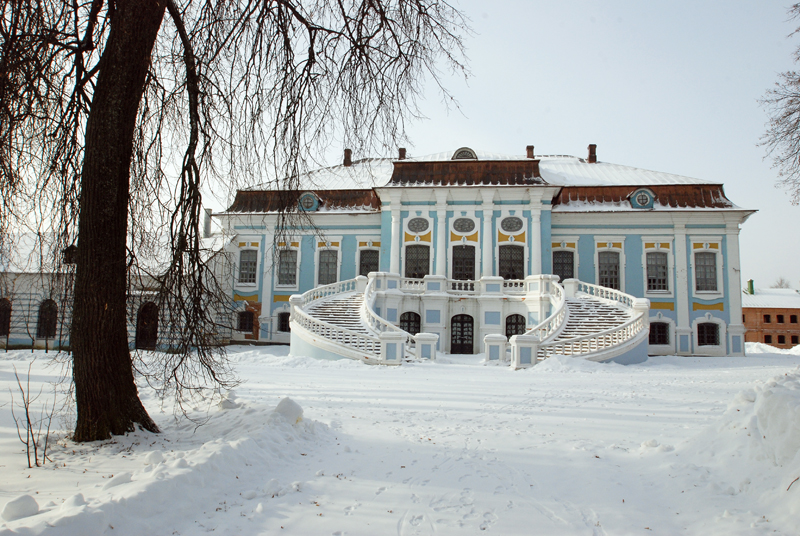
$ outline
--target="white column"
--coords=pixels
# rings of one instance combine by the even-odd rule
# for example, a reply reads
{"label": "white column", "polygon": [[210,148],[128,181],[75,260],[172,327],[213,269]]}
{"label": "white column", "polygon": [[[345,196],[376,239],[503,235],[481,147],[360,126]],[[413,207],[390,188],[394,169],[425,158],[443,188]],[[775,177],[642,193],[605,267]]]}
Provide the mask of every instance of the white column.
{"label": "white column", "polygon": [[483,239],[482,244],[482,269],[481,276],[486,277],[493,275],[494,255],[492,230],[493,212],[493,204],[494,190],[481,190],[483,218],[482,219],[482,235]]}
{"label": "white column", "polygon": [[[678,354],[690,354],[692,341],[691,332],[691,326],[689,320],[689,307],[688,290],[689,286],[688,273],[688,261],[686,245],[686,234],[685,221],[680,221],[674,223],[675,241],[675,262],[676,284],[675,294],[676,298],[676,314],[677,318],[675,347]],[[685,351],[681,351],[681,339],[688,337],[688,346]]]}
{"label": "white column", "polygon": [[532,275],[541,274],[542,266],[541,251],[542,253],[541,234],[541,209],[531,209],[531,264],[529,272]]}
{"label": "white column", "polygon": [[437,231],[435,247],[435,265],[436,263],[435,275],[443,276],[447,276],[447,240],[446,242],[447,233],[446,202],[447,194],[446,190],[435,190],[436,201],[437,221]]}
{"label": "white column", "polygon": [[391,273],[400,274],[400,250],[402,241],[400,220],[401,220],[399,201],[396,205],[393,199],[391,212],[392,216],[391,250],[390,271]]}
{"label": "white column", "polygon": [[[726,227],[726,242],[727,258],[723,261],[727,263],[728,287],[730,310],[730,323],[727,330],[728,335],[731,339],[727,348],[728,354],[739,355],[744,355],[744,334],[745,330],[742,320],[742,293],[739,242],[739,221],[732,222],[728,221]],[[733,347],[733,337],[739,337],[738,349]]]}

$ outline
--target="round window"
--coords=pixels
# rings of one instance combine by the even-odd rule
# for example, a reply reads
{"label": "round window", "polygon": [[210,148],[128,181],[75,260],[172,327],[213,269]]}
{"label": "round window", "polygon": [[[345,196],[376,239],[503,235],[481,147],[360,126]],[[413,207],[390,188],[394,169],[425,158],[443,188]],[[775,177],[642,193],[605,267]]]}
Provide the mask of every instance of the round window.
{"label": "round window", "polygon": [[301,207],[305,210],[311,210],[315,207],[316,201],[315,197],[311,194],[306,194],[301,197],[299,201]]}
{"label": "round window", "polygon": [[412,219],[408,222],[408,230],[414,233],[419,233],[423,232],[427,230],[429,225],[428,220],[424,218],[417,217]]}
{"label": "round window", "polygon": [[501,225],[502,230],[509,232],[516,232],[522,229],[523,225],[523,221],[519,218],[515,217],[508,217],[502,220]]}
{"label": "round window", "polygon": [[636,199],[637,203],[641,206],[645,206],[649,204],[650,200],[650,199],[649,195],[645,192],[641,192],[637,195]]}
{"label": "round window", "polygon": [[453,227],[456,232],[463,233],[467,233],[473,231],[475,227],[475,224],[473,220],[468,218],[459,218],[454,221]]}

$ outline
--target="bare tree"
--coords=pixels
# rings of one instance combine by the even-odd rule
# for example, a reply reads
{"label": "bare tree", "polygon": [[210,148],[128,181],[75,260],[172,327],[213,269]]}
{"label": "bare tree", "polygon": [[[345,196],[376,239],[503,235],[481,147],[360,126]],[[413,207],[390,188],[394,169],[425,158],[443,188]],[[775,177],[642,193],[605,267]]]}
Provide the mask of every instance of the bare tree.
{"label": "bare tree", "polygon": [[[774,87],[767,92],[760,102],[769,115],[766,133],[762,135],[760,144],[766,148],[767,156],[772,159],[773,166],[778,172],[778,184],[787,189],[790,194],[792,204],[800,204],[800,72],[793,70],[781,73]],[[794,19],[800,18],[800,4],[794,4],[789,9],[789,16]],[[800,62],[800,46],[794,52],[794,63]],[[792,35],[800,31],[799,27]]]}
{"label": "bare tree", "polygon": [[[452,99],[442,86],[438,64],[464,75],[462,36],[467,26],[463,16],[446,2],[431,0],[75,0],[0,0],[0,235],[17,221],[33,219],[52,232],[61,246],[77,245],[71,344],[77,412],[74,440],[90,441],[130,431],[136,423],[152,432],[158,429],[138,399],[126,329],[126,294],[131,281],[150,276],[178,334],[176,350],[147,373],[179,392],[213,381],[224,385],[232,379],[223,355],[216,349],[217,308],[226,306],[200,235],[201,185],[214,181],[230,189],[233,183],[284,177],[281,188],[293,188],[313,158],[335,141],[364,152],[403,141],[406,119],[420,116],[416,101],[426,80],[440,86],[445,102]],[[154,261],[154,255],[166,246],[169,255]]]}
{"label": "bare tree", "polygon": [[791,287],[789,280],[788,280],[782,276],[780,276],[771,286],[771,288],[786,289],[790,289]]}

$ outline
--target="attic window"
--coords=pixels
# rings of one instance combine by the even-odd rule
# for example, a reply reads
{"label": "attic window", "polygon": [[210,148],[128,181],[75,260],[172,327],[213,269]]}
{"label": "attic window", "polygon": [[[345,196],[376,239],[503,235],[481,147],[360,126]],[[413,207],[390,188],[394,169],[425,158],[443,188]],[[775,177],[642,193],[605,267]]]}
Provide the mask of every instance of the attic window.
{"label": "attic window", "polygon": [[629,198],[632,208],[641,209],[652,209],[654,204],[655,196],[653,192],[647,189],[639,189],[632,194]]}
{"label": "attic window", "polygon": [[318,210],[319,206],[319,200],[314,194],[310,192],[306,192],[299,197],[298,204],[299,208],[304,211],[314,211]]}
{"label": "attic window", "polygon": [[472,149],[464,147],[457,150],[453,155],[452,160],[466,159],[469,160],[478,160],[476,153]]}

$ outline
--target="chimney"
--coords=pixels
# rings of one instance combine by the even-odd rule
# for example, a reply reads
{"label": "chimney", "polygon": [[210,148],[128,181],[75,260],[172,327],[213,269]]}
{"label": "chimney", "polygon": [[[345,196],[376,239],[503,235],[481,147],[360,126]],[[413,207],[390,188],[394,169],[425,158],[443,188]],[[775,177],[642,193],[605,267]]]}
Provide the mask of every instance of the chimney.
{"label": "chimney", "polygon": [[534,158],[534,146],[532,145],[528,145],[526,148],[527,158],[532,159]]}
{"label": "chimney", "polygon": [[749,279],[747,282],[747,291],[750,295],[754,295],[754,281],[753,279]]}
{"label": "chimney", "polygon": [[596,150],[596,144],[590,144],[588,147],[589,154],[588,155],[588,160],[587,158],[588,163],[596,163],[597,161]]}
{"label": "chimney", "polygon": [[347,167],[353,166],[352,165],[352,153],[351,149],[345,149],[344,154],[344,160],[343,165]]}
{"label": "chimney", "polygon": [[203,237],[208,239],[211,235],[211,219],[212,209],[206,207],[205,211],[203,229]]}
{"label": "chimney", "polygon": [[405,160],[406,158],[406,148],[399,148],[399,160]]}

